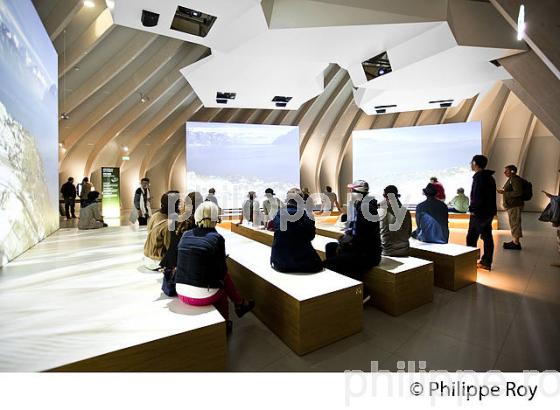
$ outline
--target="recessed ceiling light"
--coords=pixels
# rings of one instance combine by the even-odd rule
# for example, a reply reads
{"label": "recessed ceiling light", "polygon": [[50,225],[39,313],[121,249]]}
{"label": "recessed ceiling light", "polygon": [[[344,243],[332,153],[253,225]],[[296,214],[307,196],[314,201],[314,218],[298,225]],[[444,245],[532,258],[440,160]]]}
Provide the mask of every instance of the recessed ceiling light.
{"label": "recessed ceiling light", "polygon": [[91,0],[83,0],[85,1],[83,3],[84,7],[90,8],[94,8],[95,7],[95,3]]}
{"label": "recessed ceiling light", "polygon": [[523,39],[525,32],[526,25],[525,24],[525,9],[523,4],[520,6],[518,18],[517,31],[517,40],[521,41]]}

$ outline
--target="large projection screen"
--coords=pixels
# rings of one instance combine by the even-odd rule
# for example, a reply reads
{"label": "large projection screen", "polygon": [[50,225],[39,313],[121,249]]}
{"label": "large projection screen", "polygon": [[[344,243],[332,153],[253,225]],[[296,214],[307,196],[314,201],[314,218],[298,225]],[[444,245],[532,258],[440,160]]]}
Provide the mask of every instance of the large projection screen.
{"label": "large projection screen", "polygon": [[236,209],[241,207],[249,191],[256,191],[257,199],[262,204],[265,189],[271,187],[282,200],[289,189],[300,185],[299,146],[299,128],[291,126],[188,122],[186,128],[186,152],[187,186],[188,191],[198,191],[205,196],[210,188],[215,188],[220,207],[224,209]]}
{"label": "large projection screen", "polygon": [[379,200],[385,185],[396,185],[401,193],[401,201],[405,204],[413,206],[424,200],[422,190],[433,176],[437,177],[446,190],[447,200],[451,200],[459,187],[465,188],[465,194],[469,196],[472,180],[472,174],[470,163],[473,156],[481,153],[481,122],[468,122],[439,125],[354,131],[352,135],[353,141],[353,179],[363,179],[369,182],[371,191]]}
{"label": "large projection screen", "polygon": [[0,212],[0,260],[2,264],[18,255],[58,228],[58,93],[57,89],[58,73],[58,57],[49,37],[30,0],[0,0]]}

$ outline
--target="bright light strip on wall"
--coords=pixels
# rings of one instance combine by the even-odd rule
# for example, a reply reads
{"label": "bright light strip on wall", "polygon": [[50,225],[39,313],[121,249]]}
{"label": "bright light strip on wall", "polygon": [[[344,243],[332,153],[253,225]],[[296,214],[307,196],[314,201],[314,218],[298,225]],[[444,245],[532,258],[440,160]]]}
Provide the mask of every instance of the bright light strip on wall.
{"label": "bright light strip on wall", "polygon": [[84,0],[83,2],[83,6],[87,8],[93,8],[95,7],[95,3],[93,1],[89,0]]}
{"label": "bright light strip on wall", "polygon": [[112,11],[112,9],[113,11],[115,7],[115,3],[114,0],[106,0],[106,4],[108,9]]}
{"label": "bright light strip on wall", "polygon": [[520,7],[517,24],[517,40],[521,41],[523,38],[525,33],[525,29],[526,25],[525,24],[525,10],[524,5],[521,5]]}

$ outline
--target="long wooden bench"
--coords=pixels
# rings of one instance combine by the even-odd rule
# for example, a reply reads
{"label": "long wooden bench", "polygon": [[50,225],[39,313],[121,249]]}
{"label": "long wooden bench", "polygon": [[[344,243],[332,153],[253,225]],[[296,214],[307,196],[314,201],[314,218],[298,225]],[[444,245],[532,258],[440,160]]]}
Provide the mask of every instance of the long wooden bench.
{"label": "long wooden bench", "polygon": [[[446,289],[455,291],[476,282],[477,278],[477,262],[480,252],[478,248],[455,244],[438,244],[426,243],[411,239],[410,242],[410,255],[422,259],[434,262],[434,284],[439,287]],[[340,238],[343,234],[341,229],[332,224],[323,222],[316,222],[316,230],[317,234],[328,236],[335,239]]]}
{"label": "long wooden bench", "polygon": [[[470,220],[470,213],[453,213],[449,212],[448,224],[449,228],[468,229]],[[497,216],[492,219],[492,229],[497,230],[499,227],[499,222]],[[414,210],[410,210],[411,215],[412,219],[413,228],[416,228],[416,222],[415,218],[416,214]]]}
{"label": "long wooden bench", "polygon": [[[392,315],[397,316],[414,309],[433,300],[433,262],[411,257],[383,257],[380,265],[373,268],[363,275],[362,279],[365,287],[372,296],[372,304],[381,310]],[[231,227],[232,231],[271,247],[273,239],[273,233],[240,225],[233,224]],[[324,250],[327,243],[334,240],[328,237],[317,235],[311,243],[322,259],[325,258]]]}
{"label": "long wooden bench", "polygon": [[286,274],[275,271],[270,265],[270,247],[256,241],[218,227],[219,232],[224,236],[228,255],[228,269],[236,285],[245,297],[254,298],[256,305],[253,313],[297,354],[302,355],[361,331],[363,315],[362,302],[362,283],[328,270],[313,274]]}
{"label": "long wooden bench", "polygon": [[106,372],[225,371],[227,367],[227,344],[225,320],[213,306],[203,307],[188,306],[175,299],[162,296],[160,288],[161,273],[141,273],[139,269],[146,232],[133,232],[127,227],[85,232],[62,229],[20,257],[3,267],[0,279],[0,372],[82,371],[89,372]]}

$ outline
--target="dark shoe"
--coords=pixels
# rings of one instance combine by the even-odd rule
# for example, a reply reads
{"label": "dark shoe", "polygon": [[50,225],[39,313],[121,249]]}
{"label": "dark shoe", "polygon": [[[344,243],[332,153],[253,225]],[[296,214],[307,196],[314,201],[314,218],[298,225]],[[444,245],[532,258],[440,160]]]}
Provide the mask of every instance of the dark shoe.
{"label": "dark shoe", "polygon": [[246,301],[242,304],[238,305],[235,306],[235,311],[238,318],[240,318],[250,311],[255,307],[255,302],[252,300],[248,300],[250,301]]}
{"label": "dark shoe", "polygon": [[510,242],[506,242],[503,244],[503,248],[505,249],[514,250],[521,250],[522,248],[520,244],[517,244],[512,241]]}
{"label": "dark shoe", "polygon": [[484,263],[478,262],[477,265],[477,269],[488,270],[486,271],[491,271],[491,265],[488,265]]}
{"label": "dark shoe", "polygon": [[226,320],[226,335],[231,335],[233,328],[233,322],[230,320]]}
{"label": "dark shoe", "polygon": [[73,219],[77,219],[77,216],[73,215],[72,218]]}

